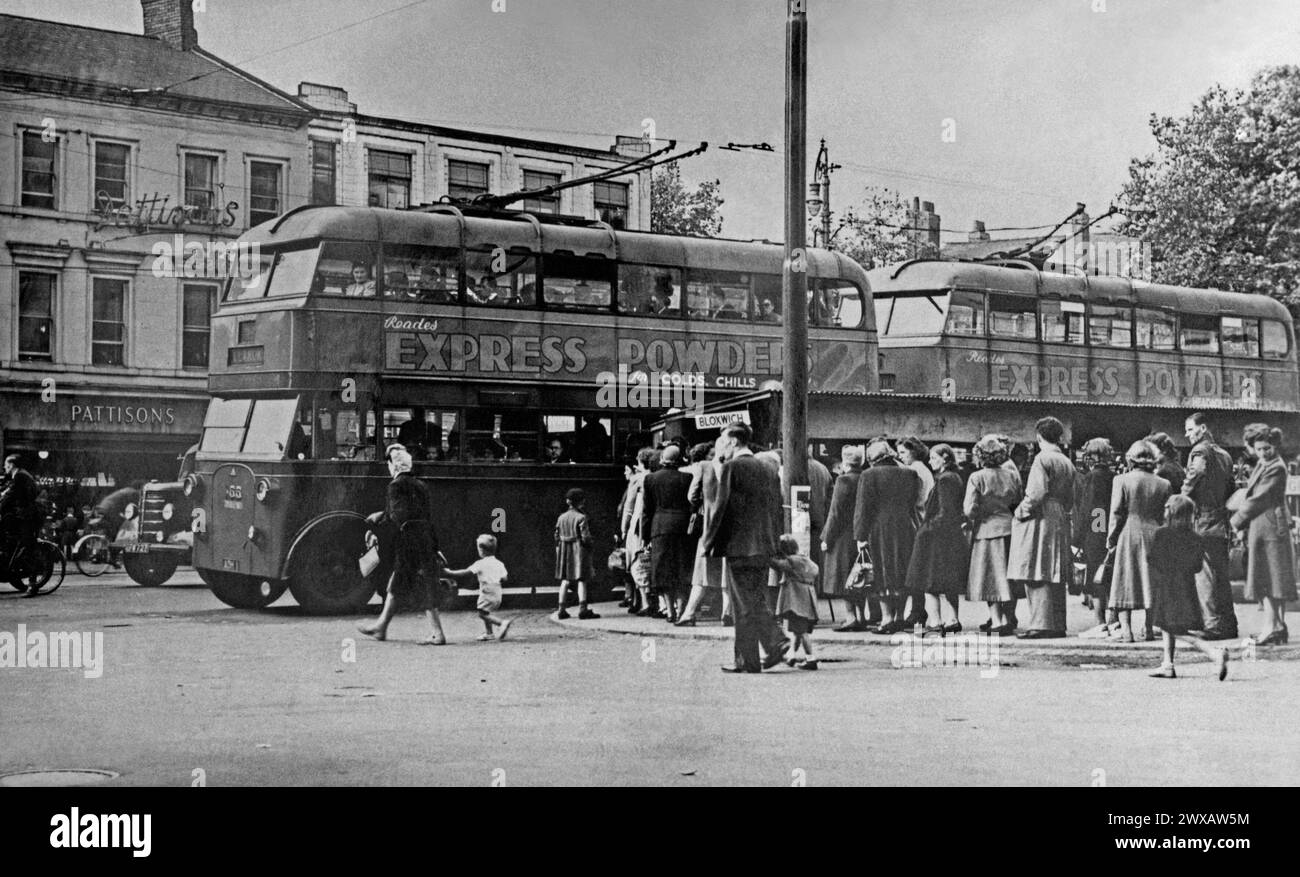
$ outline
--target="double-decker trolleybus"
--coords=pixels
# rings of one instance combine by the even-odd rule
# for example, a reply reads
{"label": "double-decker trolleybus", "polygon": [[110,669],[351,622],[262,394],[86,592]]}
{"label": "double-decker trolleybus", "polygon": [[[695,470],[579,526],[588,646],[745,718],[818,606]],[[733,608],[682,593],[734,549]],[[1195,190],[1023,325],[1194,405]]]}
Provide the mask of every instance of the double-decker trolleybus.
{"label": "double-decker trolleybus", "polygon": [[[238,608],[262,608],[288,590],[310,612],[348,612],[368,602],[380,583],[363,579],[358,566],[368,514],[383,508],[388,475],[383,454],[388,443],[402,442],[416,457],[415,473],[433,489],[441,549],[456,566],[472,561],[477,534],[495,534],[514,589],[554,590],[554,523],[572,486],[585,489],[598,559],[614,546],[616,507],[626,485],[624,463],[647,439],[649,425],[672,407],[685,408],[778,382],[782,372],[781,313],[782,248],[772,244],[618,231],[603,223],[434,206],[412,211],[333,207],[303,207],[250,230],[240,241],[261,250],[253,276],[232,279],[212,320],[210,401],[195,466],[184,487],[193,501],[194,566],[219,599]],[[811,382],[815,388],[852,394],[876,389],[876,347],[866,274],[855,263],[832,252],[808,250]]]}
{"label": "double-decker trolleybus", "polygon": [[[1300,425],[1300,390],[1292,319],[1282,304],[1267,296],[1153,284],[1124,278],[1044,271],[1024,260],[988,263],[916,259],[868,272],[879,345],[880,392],[861,394],[814,388],[808,398],[808,432],[820,457],[836,458],[842,445],[878,435],[913,436],[966,448],[990,431],[1029,441],[1035,420],[1049,414],[1063,420],[1073,445],[1095,436],[1109,437],[1120,450],[1152,432],[1163,431],[1183,445],[1183,421],[1192,411],[1205,411],[1220,442],[1235,447],[1247,422],[1266,421],[1293,434]],[[772,441],[779,432],[778,394],[760,393],[710,406],[710,411],[744,409],[761,440]],[[683,419],[675,416],[658,425],[665,432],[681,431]]]}

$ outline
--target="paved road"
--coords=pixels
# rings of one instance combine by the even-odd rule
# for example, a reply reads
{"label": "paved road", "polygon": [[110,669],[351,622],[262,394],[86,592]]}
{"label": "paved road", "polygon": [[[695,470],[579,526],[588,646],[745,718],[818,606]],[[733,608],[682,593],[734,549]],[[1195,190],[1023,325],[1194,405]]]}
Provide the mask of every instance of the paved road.
{"label": "paved road", "polygon": [[74,574],[56,595],[31,601],[0,594],[0,630],[103,632],[103,675],[90,680],[81,669],[0,668],[0,773],[37,768],[103,768],[121,773],[118,784],[189,785],[199,769],[209,785],[312,784],[648,784],[652,785],[1005,784],[1108,785],[1300,784],[1295,700],[1300,662],[1276,658],[1234,663],[1227,683],[1215,681],[1206,662],[1188,663],[1179,681],[1151,680],[1143,667],[1081,668],[1076,661],[1013,657],[990,679],[977,667],[893,668],[889,649],[850,644],[825,645],[822,670],[735,677],[717,671],[731,654],[726,641],[628,635],[557,626],[539,612],[523,613],[507,642],[477,643],[478,621],[471,613],[452,613],[445,622],[452,645],[419,647],[423,619],[404,615],[392,626],[393,641],[378,644],[354,633],[353,619],[304,617],[292,606],[255,613],[224,608],[187,569],[165,587],[145,590],[119,574],[88,580]]}

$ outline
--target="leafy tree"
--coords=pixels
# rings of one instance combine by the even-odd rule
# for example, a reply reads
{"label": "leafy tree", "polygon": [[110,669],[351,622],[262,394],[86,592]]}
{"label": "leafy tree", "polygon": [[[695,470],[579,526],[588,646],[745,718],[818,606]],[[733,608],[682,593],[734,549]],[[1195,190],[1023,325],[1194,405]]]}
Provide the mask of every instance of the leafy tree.
{"label": "leafy tree", "polygon": [[907,205],[896,191],[875,187],[867,187],[860,205],[844,209],[838,228],[832,230],[830,246],[856,261],[866,270],[903,261],[921,255],[935,255],[931,253],[917,254],[908,235],[909,218]]}
{"label": "leafy tree", "polygon": [[1264,293],[1274,296],[1300,315],[1300,176],[1296,173],[1300,152],[1300,66],[1280,66],[1259,70],[1247,89],[1228,91],[1218,84],[1201,97],[1189,114],[1179,118],[1151,116],[1150,126],[1159,146],[1155,154],[1130,162],[1129,178],[1117,199],[1128,217],[1119,230],[1152,246],[1153,276],[1159,282]]}
{"label": "leafy tree", "polygon": [[651,191],[651,231],[710,237],[718,236],[721,232],[723,218],[719,211],[724,201],[719,192],[720,180],[702,182],[692,191],[682,183],[679,166],[673,161],[653,171]]}

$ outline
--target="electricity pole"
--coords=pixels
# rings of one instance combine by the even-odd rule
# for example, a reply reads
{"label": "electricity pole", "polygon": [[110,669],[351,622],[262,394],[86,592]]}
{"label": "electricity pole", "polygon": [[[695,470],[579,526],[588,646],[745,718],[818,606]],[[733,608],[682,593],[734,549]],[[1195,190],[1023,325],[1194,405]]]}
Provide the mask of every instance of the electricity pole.
{"label": "electricity pole", "polygon": [[807,392],[808,388],[807,269],[805,202],[807,45],[806,0],[787,0],[785,135],[785,260],[783,268],[783,373],[782,391],[783,496],[786,503],[791,503],[791,486],[808,484],[807,465]]}

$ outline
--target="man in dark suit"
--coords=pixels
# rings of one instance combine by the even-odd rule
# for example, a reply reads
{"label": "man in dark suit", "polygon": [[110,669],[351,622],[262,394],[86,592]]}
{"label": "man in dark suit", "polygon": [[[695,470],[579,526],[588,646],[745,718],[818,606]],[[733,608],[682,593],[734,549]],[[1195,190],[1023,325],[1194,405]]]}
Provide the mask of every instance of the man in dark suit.
{"label": "man in dark suit", "polygon": [[[7,553],[15,544],[33,545],[39,533],[41,520],[37,502],[39,488],[33,476],[20,466],[20,458],[16,453],[6,456],[3,463],[4,477],[3,490],[0,490],[0,548]],[[34,589],[24,595],[28,597],[35,597],[37,593]]]}
{"label": "man in dark suit", "polygon": [[1204,625],[1204,639],[1223,640],[1237,638],[1238,632],[1233,603],[1228,562],[1230,533],[1228,528],[1229,518],[1226,503],[1234,488],[1232,461],[1228,453],[1215,443],[1204,414],[1196,412],[1185,420],[1185,434],[1192,446],[1181,491],[1196,503],[1195,529],[1205,545],[1207,562],[1196,578]]}
{"label": "man in dark suit", "polygon": [[[735,626],[735,665],[722,668],[726,672],[756,672],[779,665],[789,648],[789,644],[767,606],[765,598],[769,558],[776,554],[782,529],[782,510],[780,480],[776,470],[756,458],[749,447],[752,434],[747,424],[735,423],[725,429],[727,459],[721,469],[714,509],[704,536],[706,556],[726,558],[730,579],[729,585]],[[760,642],[767,656],[760,664],[759,658]]]}
{"label": "man in dark suit", "polygon": [[669,445],[662,450],[659,470],[647,475],[644,484],[643,521],[647,523],[651,546],[651,586],[668,608],[668,621],[675,623],[688,595],[694,557],[687,530],[692,509],[688,496],[693,476],[681,471],[682,451],[675,445]]}

